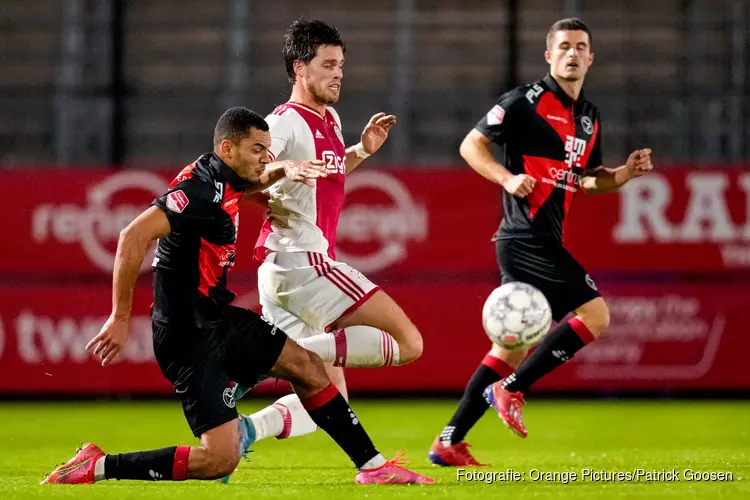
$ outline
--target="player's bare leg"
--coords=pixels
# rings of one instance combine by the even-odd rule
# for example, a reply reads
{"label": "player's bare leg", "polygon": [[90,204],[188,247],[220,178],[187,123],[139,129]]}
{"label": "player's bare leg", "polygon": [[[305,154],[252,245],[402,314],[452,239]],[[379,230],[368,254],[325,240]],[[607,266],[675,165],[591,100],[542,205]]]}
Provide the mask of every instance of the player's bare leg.
{"label": "player's bare leg", "polygon": [[609,310],[603,298],[597,297],[578,308],[574,311],[577,317],[589,330],[596,339],[609,328],[610,318]]}
{"label": "player's bare leg", "polygon": [[509,350],[495,344],[492,345],[489,356],[496,358],[514,369],[518,368],[528,354],[528,350],[525,349]]}
{"label": "player's bare leg", "polygon": [[358,308],[350,313],[343,316],[331,325],[331,330],[345,329],[360,326],[369,326],[388,333],[397,343],[400,357],[392,363],[396,365],[403,365],[416,360],[421,356],[423,349],[423,340],[420,332],[397,303],[383,291],[379,290]]}
{"label": "player's bare leg", "polygon": [[464,441],[466,435],[484,414],[489,406],[482,393],[488,385],[501,380],[515,370],[521,363],[527,354],[527,350],[509,350],[493,344],[491,350],[484,358],[468,382],[457,409],[447,425],[431,446],[428,458],[434,465],[449,466],[478,466],[489,465],[479,463],[473,456],[469,450],[470,445]]}
{"label": "player's bare leg", "polygon": [[525,392],[538,380],[573,357],[577,352],[604,332],[609,325],[609,312],[605,302],[600,296],[575,309],[576,316],[569,321],[561,323],[552,331],[548,333],[536,349],[519,367],[515,372],[500,382],[496,382],[486,388],[484,394],[490,404],[497,410],[500,417],[511,430],[523,438],[529,435],[523,423],[522,414]]}
{"label": "player's bare leg", "polygon": [[356,309],[333,322],[328,328],[333,334],[321,334],[299,340],[299,344],[305,348],[319,354],[324,361],[331,362],[337,366],[362,367],[396,366],[408,363],[420,358],[423,348],[422,335],[404,312],[384,291],[378,290]]}
{"label": "player's bare leg", "polygon": [[328,376],[331,381],[338,389],[344,398],[348,401],[348,390],[343,368],[339,366],[335,366],[329,363],[324,363],[325,369]]}

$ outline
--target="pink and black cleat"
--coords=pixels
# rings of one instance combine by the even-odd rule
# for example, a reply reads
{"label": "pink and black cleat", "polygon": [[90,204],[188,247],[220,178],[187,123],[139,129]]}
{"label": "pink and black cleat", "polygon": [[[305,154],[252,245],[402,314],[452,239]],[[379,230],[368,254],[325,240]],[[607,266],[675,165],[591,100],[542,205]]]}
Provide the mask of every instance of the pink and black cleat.
{"label": "pink and black cleat", "polygon": [[489,464],[483,464],[478,462],[468,449],[471,445],[464,441],[451,445],[444,445],[438,437],[433,444],[428,455],[428,459],[432,464],[442,466],[464,466],[489,467]]}
{"label": "pink and black cleat", "polygon": [[373,469],[360,469],[355,481],[358,484],[432,484],[436,481],[430,477],[424,476],[402,467],[408,462],[402,458],[404,453],[402,450],[396,457],[388,461],[380,467]]}
{"label": "pink and black cleat", "polygon": [[483,394],[488,403],[495,409],[503,422],[515,433],[523,438],[527,437],[528,432],[524,425],[522,415],[522,408],[525,401],[522,392],[510,392],[502,387],[501,382],[497,382],[489,386],[484,390]]}
{"label": "pink and black cleat", "polygon": [[98,460],[106,455],[98,446],[88,443],[77,450],[77,454],[66,463],[58,467],[47,476],[40,484],[93,484],[95,481],[95,465]]}

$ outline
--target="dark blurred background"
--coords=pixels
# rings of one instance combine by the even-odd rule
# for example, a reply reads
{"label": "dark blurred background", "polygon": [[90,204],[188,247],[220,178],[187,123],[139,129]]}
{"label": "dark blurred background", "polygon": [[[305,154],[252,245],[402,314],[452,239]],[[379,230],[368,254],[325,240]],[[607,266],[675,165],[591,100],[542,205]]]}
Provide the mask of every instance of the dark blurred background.
{"label": "dark blurred background", "polygon": [[280,52],[284,30],[299,15],[326,20],[338,27],[348,47],[343,96],[338,106],[348,141],[354,141],[370,114],[382,109],[400,117],[398,131],[372,163],[457,166],[460,139],[498,95],[513,86],[540,78],[547,70],[543,56],[548,26],[561,17],[580,15],[593,29],[596,60],[586,84],[587,95],[602,108],[606,157],[616,162],[634,148],[650,144],[660,162],[739,163],[750,160],[748,2],[724,0],[508,0],[492,2],[475,0],[271,1],[256,0],[184,1],[108,0],[4,0],[0,11],[0,164],[6,168],[37,164],[158,166],[164,162],[185,162],[208,147],[207,134],[219,114],[230,105],[246,105],[265,113],[288,98],[289,88]]}

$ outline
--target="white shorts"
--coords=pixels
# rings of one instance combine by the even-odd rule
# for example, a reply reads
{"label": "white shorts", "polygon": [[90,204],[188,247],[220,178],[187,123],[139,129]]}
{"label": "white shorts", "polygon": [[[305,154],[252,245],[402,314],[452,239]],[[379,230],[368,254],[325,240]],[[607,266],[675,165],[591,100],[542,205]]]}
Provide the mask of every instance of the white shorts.
{"label": "white shorts", "polygon": [[341,317],[359,307],[376,292],[380,289],[362,274],[345,263],[337,262],[320,253],[302,252],[270,252],[258,271],[258,284],[260,303],[265,317],[271,321],[291,338],[297,340],[330,331],[329,326]]}

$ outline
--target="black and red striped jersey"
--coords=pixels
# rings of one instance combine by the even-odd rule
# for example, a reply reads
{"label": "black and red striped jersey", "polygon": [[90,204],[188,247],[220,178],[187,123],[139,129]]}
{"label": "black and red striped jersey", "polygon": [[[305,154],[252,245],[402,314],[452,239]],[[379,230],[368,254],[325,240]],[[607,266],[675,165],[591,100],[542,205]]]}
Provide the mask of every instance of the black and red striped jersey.
{"label": "black and red striped jersey", "polygon": [[498,145],[505,145],[505,166],[513,174],[524,173],[534,177],[537,182],[530,195],[522,199],[503,192],[503,219],[494,239],[535,238],[562,243],[566,218],[571,208],[584,169],[598,168],[602,163],[600,116],[597,108],[581,94],[574,101],[549,74],[545,78],[532,84],[516,88],[501,96],[494,107],[479,121],[475,128]]}
{"label": "black and red striped jersey", "polygon": [[236,297],[227,287],[227,274],[234,264],[237,233],[239,226],[239,202],[245,187],[245,181],[214,154],[205,154],[184,168],[171,183],[167,192],[152,203],[166,213],[172,231],[158,241],[153,264],[154,272],[154,297],[153,316],[162,320],[194,316],[197,310],[202,319],[211,319],[221,306],[229,303]]}

